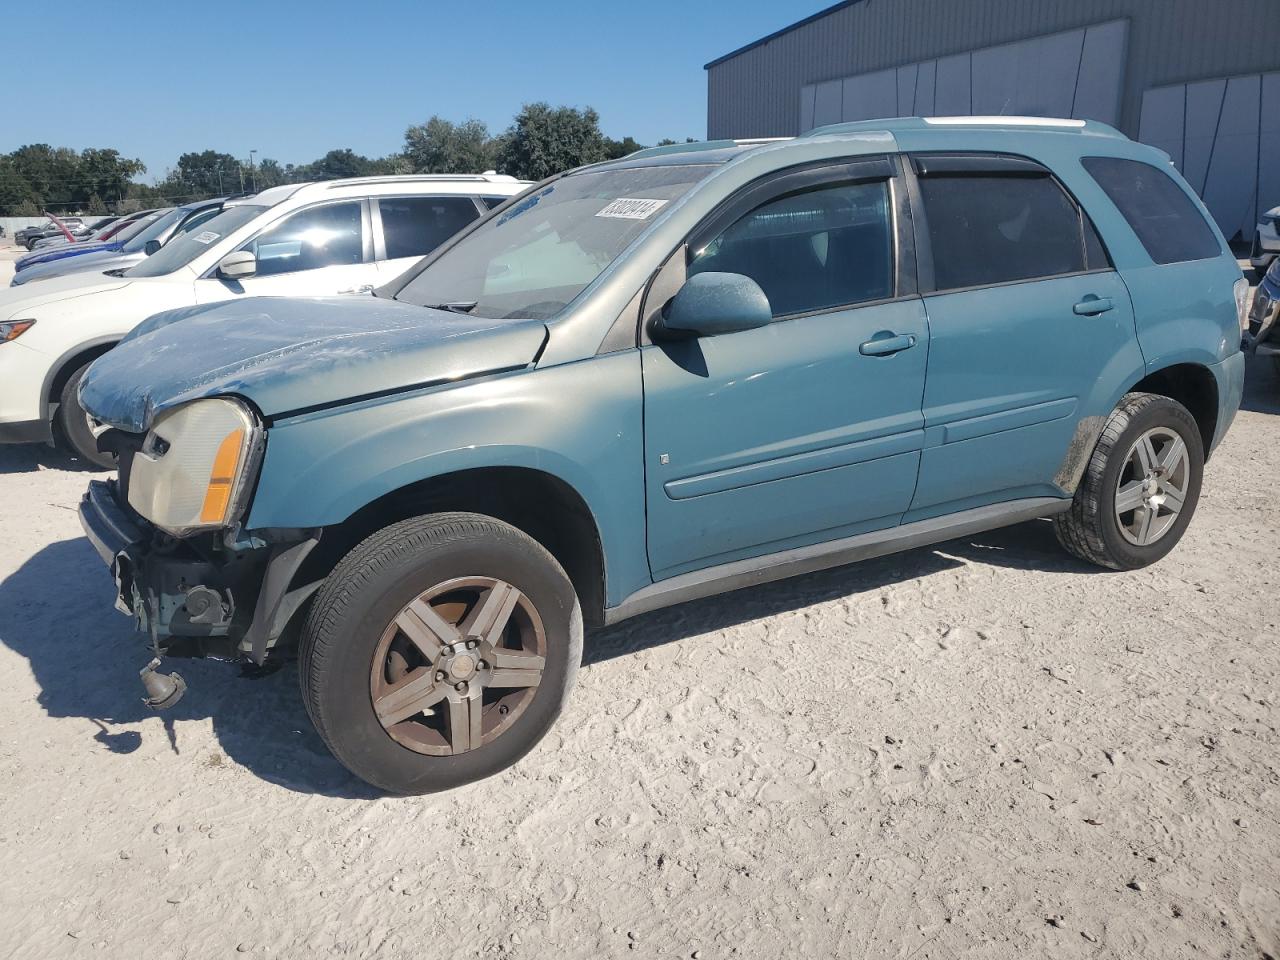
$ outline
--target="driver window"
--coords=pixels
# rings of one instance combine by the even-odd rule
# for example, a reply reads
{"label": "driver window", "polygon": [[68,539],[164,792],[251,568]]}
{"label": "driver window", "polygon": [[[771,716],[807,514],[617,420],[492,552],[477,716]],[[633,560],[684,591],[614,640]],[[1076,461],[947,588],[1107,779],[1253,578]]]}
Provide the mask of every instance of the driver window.
{"label": "driver window", "polygon": [[253,251],[257,259],[257,277],[266,276],[337,265],[360,264],[363,259],[363,242],[361,206],[359,202],[329,204],[302,210],[260,234],[240,249]]}
{"label": "driver window", "polygon": [[795,315],[893,297],[893,236],[888,183],[877,182],[834,185],[795,193],[772,200],[743,217],[695,254],[688,268],[689,275],[710,271],[740,273],[756,281],[768,297],[774,317]]}

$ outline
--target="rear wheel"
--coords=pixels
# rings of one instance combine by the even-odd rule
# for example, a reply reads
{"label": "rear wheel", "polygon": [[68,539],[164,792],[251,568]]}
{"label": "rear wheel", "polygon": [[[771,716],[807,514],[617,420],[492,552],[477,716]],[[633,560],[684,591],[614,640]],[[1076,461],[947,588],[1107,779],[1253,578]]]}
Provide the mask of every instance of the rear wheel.
{"label": "rear wheel", "polygon": [[1197,506],[1203,471],[1203,445],[1197,424],[1186,408],[1171,399],[1153,394],[1128,394],[1110,416],[1074,496],[1070,511],[1055,516],[1055,530],[1061,544],[1076,557],[1114,570],[1136,569],[1154,563],[1171,551],[1185,531]]}
{"label": "rear wheel", "polygon": [[543,547],[516,528],[484,516],[458,513],[429,515],[397,523],[371,536],[339,563],[320,590],[302,632],[299,676],[309,715],[334,756],[360,778],[391,793],[416,794],[451,788],[494,774],[516,762],[542,738],[562,710],[581,657],[582,623],[578,600],[566,573]]}
{"label": "rear wheel", "polygon": [[92,360],[76,369],[62,389],[56,420],[61,439],[72,455],[98,468],[111,469],[116,468],[116,456],[98,451],[96,440],[90,428],[88,416],[79,403],[78,394],[79,385]]}

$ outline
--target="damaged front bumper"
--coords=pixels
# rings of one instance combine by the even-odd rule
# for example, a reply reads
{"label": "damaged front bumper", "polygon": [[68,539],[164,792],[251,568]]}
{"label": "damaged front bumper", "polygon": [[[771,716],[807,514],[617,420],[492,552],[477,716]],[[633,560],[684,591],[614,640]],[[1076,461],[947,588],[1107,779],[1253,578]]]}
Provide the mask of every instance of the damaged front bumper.
{"label": "damaged front bumper", "polygon": [[295,584],[303,562],[319,542],[319,530],[264,531],[250,543],[226,545],[214,534],[180,541],[158,530],[125,506],[115,481],[92,481],[80,504],[79,515],[86,536],[110,570],[117,588],[116,608],[134,617],[139,629],[148,635],[157,654],[247,659],[262,665],[292,618],[321,582]]}

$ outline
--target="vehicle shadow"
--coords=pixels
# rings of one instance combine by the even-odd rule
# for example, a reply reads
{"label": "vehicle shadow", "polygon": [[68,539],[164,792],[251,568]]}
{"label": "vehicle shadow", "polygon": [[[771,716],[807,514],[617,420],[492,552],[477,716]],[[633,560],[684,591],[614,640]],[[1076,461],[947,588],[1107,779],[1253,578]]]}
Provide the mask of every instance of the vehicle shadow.
{"label": "vehicle shadow", "polygon": [[86,539],[50,543],[0,583],[0,642],[27,659],[40,690],[37,702],[53,717],[83,717],[98,728],[92,737],[113,753],[129,754],[140,748],[145,738],[162,737],[184,762],[194,765],[205,758],[185,749],[184,724],[210,719],[217,741],[226,756],[268,781],[299,792],[351,798],[373,798],[381,795],[348,773],[329,753],[310,723],[300,698],[293,664],[253,680],[242,678],[238,667],[213,661],[165,660],[164,672],[179,671],[188,683],[188,693],[173,709],[157,715],[142,704],[138,670],[149,661],[150,651],[130,619],[113,610],[114,591],[105,570]]}
{"label": "vehicle shadow", "polygon": [[1249,411],[1271,414],[1280,414],[1280,366],[1273,362],[1271,358],[1253,355],[1247,359],[1244,392],[1241,409]]}
{"label": "vehicle shadow", "polygon": [[0,447],[0,475],[38,472],[42,469],[53,469],[85,473],[94,472],[102,472],[101,468],[71,456],[58,449],[42,443],[8,445]]}
{"label": "vehicle shadow", "polygon": [[[0,583],[0,642],[27,659],[39,687],[38,702],[51,717],[83,717],[97,729],[87,735],[112,752],[126,755],[141,748],[145,738],[162,737],[181,761],[201,763],[208,751],[188,749],[183,727],[193,721],[210,720],[220,749],[230,758],[264,780],[297,792],[370,800],[382,795],[351,775],[333,759],[314,730],[302,704],[293,663],[276,672],[247,680],[234,665],[200,660],[166,660],[164,670],[181,672],[189,691],[173,709],[157,715],[143,706],[137,672],[150,658],[150,650],[129,619],[113,611],[114,590],[96,554],[84,538],[50,543]],[[658,611],[597,632],[588,639],[584,663],[589,665],[842,597],[868,593],[888,585],[978,562],[1028,569],[1080,572],[1094,569],[1066,555],[1055,543],[1050,522],[1033,522]]]}
{"label": "vehicle shadow", "polygon": [[724,594],[657,611],[593,632],[585,644],[584,665],[594,664],[756,620],[792,612],[811,605],[875,591],[889,585],[961,567],[968,561],[1028,570],[1102,574],[1108,572],[1070,556],[1057,543],[1050,520],[1037,520],[872,560]]}

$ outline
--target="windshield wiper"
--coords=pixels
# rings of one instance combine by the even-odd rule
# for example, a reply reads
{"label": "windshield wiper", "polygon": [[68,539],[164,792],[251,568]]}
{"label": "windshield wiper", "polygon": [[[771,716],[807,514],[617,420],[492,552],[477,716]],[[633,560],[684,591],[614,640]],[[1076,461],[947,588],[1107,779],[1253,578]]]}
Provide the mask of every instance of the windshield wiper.
{"label": "windshield wiper", "polygon": [[468,314],[477,307],[478,301],[456,301],[444,303],[424,305],[429,309],[434,309],[463,314]]}

